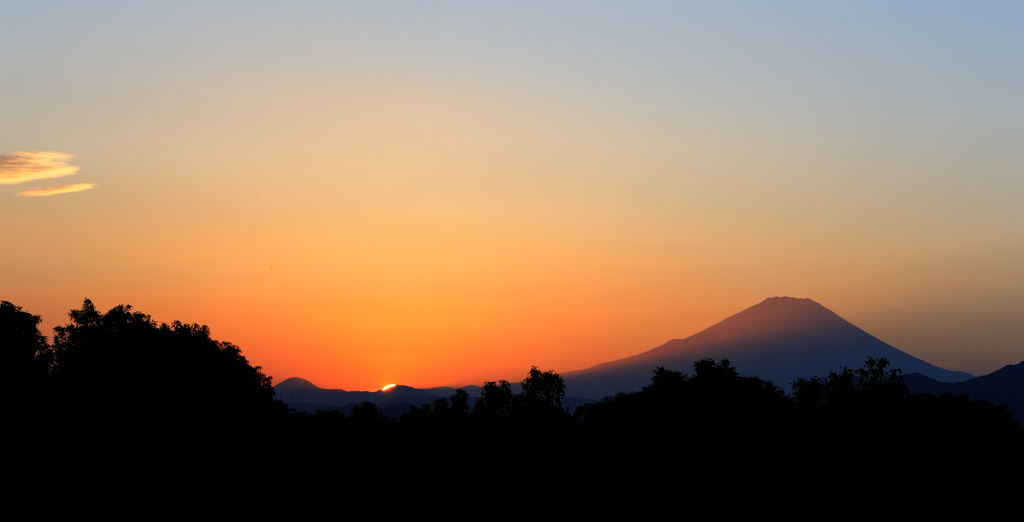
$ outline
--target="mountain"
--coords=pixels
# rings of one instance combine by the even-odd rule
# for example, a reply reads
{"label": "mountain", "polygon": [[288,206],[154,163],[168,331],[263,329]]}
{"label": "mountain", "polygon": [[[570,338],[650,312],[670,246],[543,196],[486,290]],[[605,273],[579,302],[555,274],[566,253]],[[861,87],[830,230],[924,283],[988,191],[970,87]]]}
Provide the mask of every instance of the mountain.
{"label": "mountain", "polygon": [[860,368],[868,357],[888,359],[892,367],[901,368],[904,374],[919,373],[942,382],[959,382],[973,378],[969,374],[942,369],[905,353],[879,340],[812,300],[787,297],[773,297],[730,317],[688,338],[672,340],[659,347],[631,357],[601,364],[588,369],[564,373],[568,395],[599,398],[615,394],[620,391],[635,391],[648,384],[655,368],[659,366],[692,374],[692,362],[705,358],[728,359],[742,375],[756,375],[788,390],[790,384],[797,379],[824,376],[843,367]]}
{"label": "mountain", "polygon": [[1024,361],[1015,365],[1008,365],[990,374],[973,378],[962,382],[954,383],[947,383],[941,382],[922,374],[916,373],[904,376],[908,386],[913,393],[928,393],[939,395],[946,393],[951,393],[958,395],[966,394],[973,400],[984,400],[997,404],[1008,404],[1018,420],[1024,418]]}

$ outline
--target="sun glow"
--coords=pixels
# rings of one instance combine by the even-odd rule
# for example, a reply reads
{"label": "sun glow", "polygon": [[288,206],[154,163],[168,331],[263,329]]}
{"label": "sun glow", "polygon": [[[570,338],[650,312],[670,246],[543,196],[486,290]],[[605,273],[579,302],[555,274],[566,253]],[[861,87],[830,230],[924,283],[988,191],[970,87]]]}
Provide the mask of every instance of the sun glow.
{"label": "sun glow", "polygon": [[395,387],[397,385],[393,384],[387,384],[380,390],[383,391],[387,391],[390,389]]}

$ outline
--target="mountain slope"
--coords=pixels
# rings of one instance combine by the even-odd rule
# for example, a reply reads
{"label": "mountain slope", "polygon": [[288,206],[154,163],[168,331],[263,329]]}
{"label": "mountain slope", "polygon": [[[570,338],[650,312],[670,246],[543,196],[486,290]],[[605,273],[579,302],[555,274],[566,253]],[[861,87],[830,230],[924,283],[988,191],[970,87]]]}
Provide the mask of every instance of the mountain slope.
{"label": "mountain slope", "polygon": [[702,358],[727,359],[744,375],[756,375],[788,390],[790,383],[801,377],[823,376],[842,367],[860,368],[868,357],[887,358],[892,366],[901,368],[905,374],[917,372],[943,382],[959,382],[972,378],[969,374],[942,369],[900,351],[863,331],[812,300],[786,297],[776,297],[768,299],[690,337],[670,341],[661,346],[635,356],[598,365],[588,369],[563,374],[567,385],[567,394],[597,398],[623,391],[634,391],[649,383],[653,370],[658,366],[691,374],[693,362]]}
{"label": "mountain slope", "polygon": [[1024,416],[1024,361],[1015,365],[1008,365],[990,374],[957,383],[944,383],[917,373],[908,375],[904,378],[913,393],[931,393],[937,395],[945,393],[952,393],[956,395],[966,394],[973,400],[984,400],[997,404],[1008,404],[1019,420]]}

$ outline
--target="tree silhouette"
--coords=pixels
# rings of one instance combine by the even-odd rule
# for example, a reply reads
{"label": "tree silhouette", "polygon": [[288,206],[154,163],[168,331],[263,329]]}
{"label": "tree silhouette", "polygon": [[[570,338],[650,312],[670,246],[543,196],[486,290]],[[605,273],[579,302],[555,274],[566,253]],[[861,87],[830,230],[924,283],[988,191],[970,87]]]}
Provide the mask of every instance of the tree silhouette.
{"label": "tree silhouette", "polygon": [[0,304],[0,364],[4,371],[4,387],[7,398],[16,396],[24,398],[19,403],[31,407],[43,400],[46,392],[49,369],[53,360],[53,354],[45,338],[37,329],[42,318],[24,311],[18,306],[3,300]]}
{"label": "tree silhouette", "polygon": [[831,372],[825,377],[800,378],[791,384],[796,403],[806,407],[840,411],[856,408],[868,408],[876,411],[882,408],[891,408],[901,403],[910,392],[902,377],[901,369],[895,368],[887,369],[890,362],[884,358],[876,359],[869,356],[861,369],[853,370],[844,367],[838,372]]}
{"label": "tree silhouette", "polygon": [[480,395],[472,410],[473,417],[488,423],[509,426],[525,424],[546,423],[566,421],[571,417],[561,408],[565,392],[564,380],[556,373],[552,371],[541,372],[534,365],[522,382],[522,392],[514,395],[509,381],[485,382]]}
{"label": "tree silhouette", "polygon": [[516,414],[520,423],[537,424],[550,424],[567,420],[568,416],[562,407],[562,400],[565,394],[565,386],[563,378],[553,371],[540,372],[535,365],[522,382],[522,393],[515,397]]}
{"label": "tree silhouette", "polygon": [[552,406],[561,409],[562,402],[565,392],[564,379],[552,371],[540,372],[534,365],[522,383],[522,392],[520,399],[523,404],[529,406],[537,405],[545,407]]}
{"label": "tree silhouette", "polygon": [[461,418],[468,416],[470,410],[469,407],[469,394],[461,389],[457,389],[449,398],[451,412],[454,417]]}
{"label": "tree silhouette", "polygon": [[511,385],[508,381],[502,380],[498,382],[489,381],[484,383],[480,396],[473,407],[472,413],[474,417],[504,423],[510,422],[513,408],[514,396],[511,390]]}
{"label": "tree silhouette", "polygon": [[[391,423],[391,419],[375,404],[369,401],[365,401],[353,407],[347,420],[354,425],[365,428],[377,428],[385,426]],[[429,414],[429,406],[426,409]]]}
{"label": "tree silhouette", "polygon": [[890,406],[895,405],[903,401],[909,393],[909,389],[903,379],[901,369],[895,368],[886,369],[889,365],[889,361],[884,358],[877,359],[868,357],[863,367],[853,372],[857,378],[858,387],[868,400],[879,405],[885,405]]}
{"label": "tree silhouette", "polygon": [[688,379],[688,375],[659,366],[656,368],[652,377],[651,384],[643,387],[643,390],[667,390],[676,389],[684,383]]}
{"label": "tree silhouette", "polygon": [[284,413],[283,403],[275,400],[271,378],[263,374],[260,367],[251,366],[236,345],[211,339],[208,327],[178,322],[158,325],[146,314],[132,311],[131,306],[119,305],[104,314],[97,311],[92,302],[86,298],[81,309],[69,312],[70,324],[55,327],[53,379],[69,406],[80,411],[127,417],[159,417],[178,416],[219,418]]}

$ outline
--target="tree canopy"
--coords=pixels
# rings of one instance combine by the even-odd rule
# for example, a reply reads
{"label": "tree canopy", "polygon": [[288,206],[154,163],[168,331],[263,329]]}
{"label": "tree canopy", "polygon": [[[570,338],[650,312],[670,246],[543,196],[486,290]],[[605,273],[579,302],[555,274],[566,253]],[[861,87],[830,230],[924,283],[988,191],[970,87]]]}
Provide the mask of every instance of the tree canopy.
{"label": "tree canopy", "polygon": [[18,306],[6,301],[0,301],[0,348],[0,364],[4,371],[3,380],[9,396],[16,390],[21,396],[38,397],[46,381],[53,356],[44,336],[40,333],[38,328],[41,318],[24,311]]}
{"label": "tree canopy", "polygon": [[173,415],[222,417],[285,411],[283,403],[276,401],[270,377],[262,373],[260,366],[252,367],[236,345],[211,339],[209,327],[178,322],[157,325],[148,315],[132,310],[131,306],[119,305],[103,314],[87,298],[80,310],[71,310],[69,325],[55,327],[52,379],[59,393],[70,401],[73,407],[94,411],[102,409],[129,415]]}
{"label": "tree canopy", "polygon": [[521,384],[522,392],[518,394],[513,393],[511,383],[504,380],[496,382],[485,382],[480,395],[472,410],[473,416],[479,419],[489,419],[489,422],[510,425],[544,424],[563,420],[568,416],[561,406],[565,393],[565,386],[563,378],[553,371],[540,372],[534,365]]}

